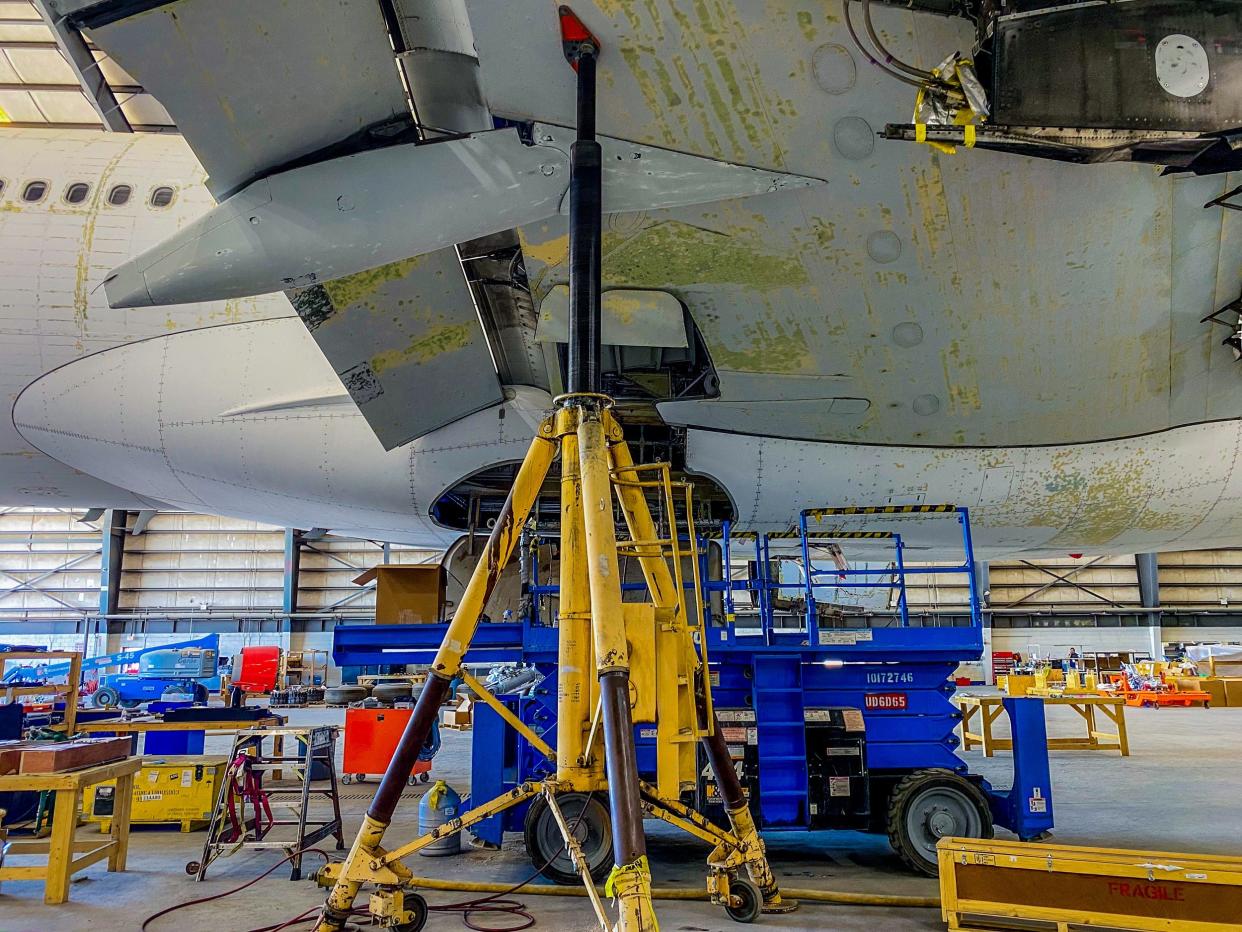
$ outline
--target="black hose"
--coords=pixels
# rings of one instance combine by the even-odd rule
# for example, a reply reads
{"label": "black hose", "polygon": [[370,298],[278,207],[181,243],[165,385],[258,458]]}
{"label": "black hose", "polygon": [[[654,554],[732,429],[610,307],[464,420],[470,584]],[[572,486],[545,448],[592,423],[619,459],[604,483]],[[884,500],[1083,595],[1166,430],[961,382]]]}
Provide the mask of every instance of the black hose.
{"label": "black hose", "polygon": [[915,80],[899,72],[890,69],[873,56],[867,47],[861,40],[852,22],[850,11],[850,4],[853,0],[842,0],[844,19],[847,29],[855,46],[867,59],[873,65],[891,77],[901,82],[920,89],[923,87],[923,83]]}
{"label": "black hose", "polygon": [[893,56],[880,39],[873,25],[871,14],[871,0],[861,0],[864,17],[864,25],[868,35],[876,50],[885,58],[886,62],[909,75],[924,82],[939,82],[938,78],[930,72],[908,64]]}

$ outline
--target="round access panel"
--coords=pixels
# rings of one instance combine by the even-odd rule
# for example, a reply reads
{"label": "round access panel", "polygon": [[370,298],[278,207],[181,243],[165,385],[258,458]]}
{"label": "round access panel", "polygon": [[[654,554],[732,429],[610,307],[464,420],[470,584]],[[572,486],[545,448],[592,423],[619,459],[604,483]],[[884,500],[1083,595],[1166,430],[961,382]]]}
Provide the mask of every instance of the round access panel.
{"label": "round access panel", "polygon": [[1155,56],[1156,76],[1162,88],[1171,95],[1182,98],[1194,98],[1206,89],[1210,79],[1210,68],[1207,54],[1202,44],[1192,37],[1181,34],[1172,34],[1161,40],[1156,49]]}

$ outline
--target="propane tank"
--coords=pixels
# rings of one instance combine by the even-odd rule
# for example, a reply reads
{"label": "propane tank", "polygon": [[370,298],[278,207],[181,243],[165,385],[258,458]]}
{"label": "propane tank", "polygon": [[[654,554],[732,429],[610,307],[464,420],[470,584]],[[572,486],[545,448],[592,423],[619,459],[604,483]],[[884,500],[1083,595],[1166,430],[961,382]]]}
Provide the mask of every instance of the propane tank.
{"label": "propane tank", "polygon": [[[420,836],[434,829],[459,817],[461,810],[461,797],[443,780],[438,780],[422,798],[419,805],[418,824]],[[439,839],[421,850],[420,854],[426,856],[443,856],[459,854],[461,850],[460,831]]]}

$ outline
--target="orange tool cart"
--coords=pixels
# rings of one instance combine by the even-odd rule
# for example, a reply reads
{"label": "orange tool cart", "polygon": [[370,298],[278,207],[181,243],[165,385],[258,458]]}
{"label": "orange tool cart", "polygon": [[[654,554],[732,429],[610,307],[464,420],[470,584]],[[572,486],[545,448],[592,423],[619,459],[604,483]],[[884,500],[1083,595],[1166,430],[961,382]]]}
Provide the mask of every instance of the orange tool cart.
{"label": "orange tool cart", "polygon": [[[412,713],[412,708],[397,709],[387,708],[348,708],[346,712],[342,783],[364,782],[368,775],[382,775],[386,769],[408,720]],[[428,782],[432,758],[440,746],[438,727],[433,727],[419,760],[415,764],[408,779],[410,785]]]}

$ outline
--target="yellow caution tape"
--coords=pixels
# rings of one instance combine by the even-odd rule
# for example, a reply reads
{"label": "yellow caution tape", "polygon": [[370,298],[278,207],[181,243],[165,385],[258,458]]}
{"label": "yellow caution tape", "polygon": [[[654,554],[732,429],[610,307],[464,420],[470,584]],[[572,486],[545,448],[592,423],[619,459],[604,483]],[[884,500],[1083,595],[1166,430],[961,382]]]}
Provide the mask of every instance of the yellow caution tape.
{"label": "yellow caution tape", "polygon": [[964,128],[964,144],[969,148],[974,148],[976,144],[977,136],[976,126],[973,124],[966,124]]}
{"label": "yellow caution tape", "polygon": [[[606,897],[623,898],[634,895],[641,890],[650,898],[650,872],[648,859],[644,854],[629,864],[621,866],[614,865],[605,883],[604,890]],[[653,932],[659,932],[658,922],[653,911],[648,910],[651,914]]]}

